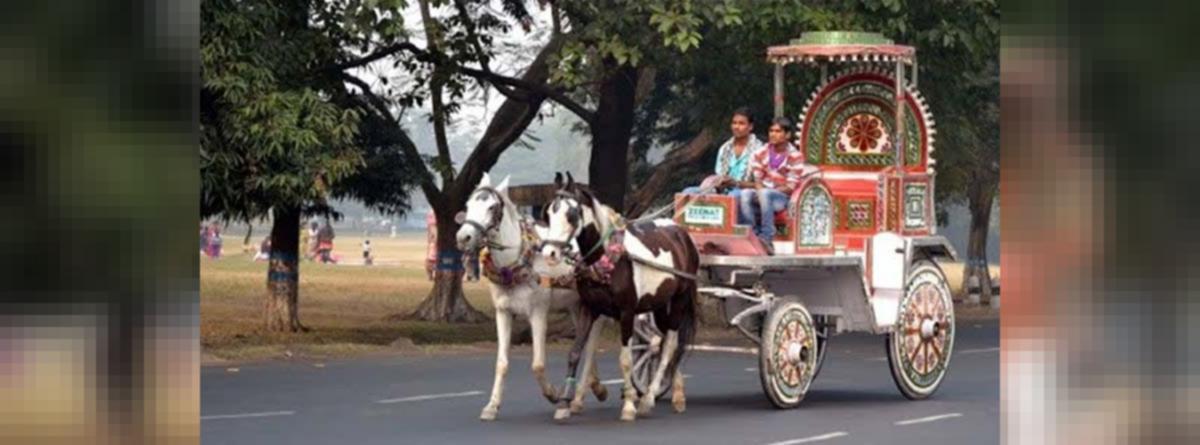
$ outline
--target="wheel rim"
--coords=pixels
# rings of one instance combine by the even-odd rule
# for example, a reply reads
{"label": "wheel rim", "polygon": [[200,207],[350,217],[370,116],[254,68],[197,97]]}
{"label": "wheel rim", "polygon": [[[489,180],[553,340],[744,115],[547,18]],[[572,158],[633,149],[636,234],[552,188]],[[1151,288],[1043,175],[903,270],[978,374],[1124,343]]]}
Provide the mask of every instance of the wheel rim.
{"label": "wheel rim", "polygon": [[811,321],[805,311],[795,308],[786,310],[774,327],[770,364],[772,372],[771,384],[784,403],[796,403],[802,398],[811,382],[817,354],[816,336]]}
{"label": "wheel rim", "polygon": [[937,387],[947,368],[953,344],[954,332],[953,306],[943,282],[935,272],[927,271],[916,276],[912,282],[898,313],[894,345],[901,369],[901,375],[910,389],[921,394],[931,393]]}
{"label": "wheel rim", "polygon": [[[642,315],[635,322],[632,351],[633,365],[631,372],[631,379],[638,394],[646,394],[648,390],[661,359],[661,343],[656,351],[652,346],[652,339],[657,338],[662,341],[664,337],[655,325],[651,315]],[[669,390],[671,383],[671,376],[664,376],[656,398],[664,395]]]}

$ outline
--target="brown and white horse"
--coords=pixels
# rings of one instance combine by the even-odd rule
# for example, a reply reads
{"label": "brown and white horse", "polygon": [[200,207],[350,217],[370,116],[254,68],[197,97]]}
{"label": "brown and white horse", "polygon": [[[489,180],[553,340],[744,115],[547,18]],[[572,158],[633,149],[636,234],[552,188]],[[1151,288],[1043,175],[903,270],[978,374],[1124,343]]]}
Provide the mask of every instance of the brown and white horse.
{"label": "brown and white horse", "polygon": [[[565,404],[572,399],[577,366],[591,327],[599,316],[608,316],[618,321],[621,331],[620,366],[624,382],[621,420],[630,421],[651,411],[664,377],[673,378],[672,404],[677,413],[685,410],[684,382],[679,363],[694,335],[697,312],[697,282],[670,272],[676,270],[695,276],[699,265],[699,255],[686,231],[667,219],[635,223],[621,228],[620,216],[612,209],[598,201],[589,190],[575,183],[568,173],[567,183],[563,183],[561,175],[556,175],[557,197],[546,209],[549,227],[543,239],[542,256],[552,265],[574,254],[572,240],[578,248],[576,283],[582,305],[576,325],[578,335],[568,360],[567,382],[555,414],[556,420],[570,416]],[[666,331],[661,353],[670,359],[661,361],[639,406],[634,405],[637,395],[632,380],[632,340],[635,318],[639,313],[652,313],[658,326]]]}
{"label": "brown and white horse", "polygon": [[[531,222],[525,220],[507,194],[508,177],[493,187],[486,172],[479,185],[469,198],[461,221],[462,225],[456,235],[458,248],[465,252],[476,252],[485,246],[489,246],[481,263],[492,298],[497,332],[497,354],[494,384],[490,399],[480,414],[481,420],[492,420],[496,417],[502,398],[505,376],[507,372],[512,323],[515,316],[526,317],[531,325],[533,353],[532,371],[546,398],[553,404],[557,401],[554,388],[545,378],[545,343],[549,311],[565,309],[573,314],[579,309],[578,293],[570,289],[541,287],[535,268],[549,270],[539,264],[542,260],[537,250],[539,235]],[[578,396],[571,403],[571,409],[577,412],[582,409],[583,396],[588,385],[599,400],[607,398],[607,390],[600,382],[591,359],[594,348],[585,349],[585,376],[577,389]]]}

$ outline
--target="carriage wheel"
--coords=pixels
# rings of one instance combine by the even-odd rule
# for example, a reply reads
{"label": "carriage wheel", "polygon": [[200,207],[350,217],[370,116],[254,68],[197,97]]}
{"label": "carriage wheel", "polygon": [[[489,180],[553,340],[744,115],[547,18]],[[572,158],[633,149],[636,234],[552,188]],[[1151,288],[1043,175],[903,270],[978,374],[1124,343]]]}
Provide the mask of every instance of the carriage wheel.
{"label": "carriage wheel", "polygon": [[[654,375],[662,358],[661,343],[665,340],[665,336],[657,327],[652,313],[639,314],[635,319],[632,352],[633,363],[632,376],[632,382],[639,396],[643,396],[649,389]],[[664,376],[659,389],[656,399],[662,398],[670,390],[672,381],[671,376]]]}
{"label": "carriage wheel", "polygon": [[937,265],[927,259],[915,262],[909,274],[905,294],[901,299],[895,327],[887,339],[887,354],[893,378],[902,394],[909,399],[916,400],[927,398],[937,390],[948,368],[954,340],[955,324],[952,299],[945,276]]}
{"label": "carriage wheel", "polygon": [[779,408],[795,408],[804,397],[815,374],[818,355],[818,339],[812,317],[801,303],[794,301],[787,301],[778,305],[770,311],[763,329],[760,351],[760,378],[764,391],[772,403]]}

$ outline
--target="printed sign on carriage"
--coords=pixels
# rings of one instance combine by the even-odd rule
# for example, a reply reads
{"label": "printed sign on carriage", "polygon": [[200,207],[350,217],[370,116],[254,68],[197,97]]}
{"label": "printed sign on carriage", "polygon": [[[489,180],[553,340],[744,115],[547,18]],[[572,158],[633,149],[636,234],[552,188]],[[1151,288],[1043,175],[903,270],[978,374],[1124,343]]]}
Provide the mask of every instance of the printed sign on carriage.
{"label": "printed sign on carriage", "polygon": [[717,226],[723,226],[725,219],[725,207],[717,205],[706,205],[695,203],[686,206],[684,216],[684,222],[688,224]]}

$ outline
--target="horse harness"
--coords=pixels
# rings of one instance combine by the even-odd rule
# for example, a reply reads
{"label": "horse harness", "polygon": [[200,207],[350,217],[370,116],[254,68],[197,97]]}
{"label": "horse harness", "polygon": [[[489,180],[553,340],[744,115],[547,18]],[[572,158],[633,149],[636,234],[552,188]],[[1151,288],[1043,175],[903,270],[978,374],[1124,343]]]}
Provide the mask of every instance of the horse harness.
{"label": "horse harness", "polygon": [[512,286],[522,284],[528,281],[536,274],[532,269],[532,259],[538,241],[537,236],[532,227],[526,220],[522,219],[520,223],[521,233],[521,241],[519,259],[512,265],[500,267],[496,266],[491,253],[492,246],[483,247],[479,252],[481,272],[489,281],[502,286]]}
{"label": "horse harness", "polygon": [[[624,239],[628,224],[649,219],[645,216],[628,223],[622,216],[610,213],[610,220],[607,231],[601,235],[601,240],[587,252],[579,255],[573,259],[576,263],[574,276],[578,279],[585,279],[590,281],[607,285],[612,283],[612,277],[616,264],[626,255],[631,261],[647,267],[671,274],[679,278],[691,280],[698,283],[702,282],[701,278],[696,275],[667,266],[662,265],[634,255],[627,255],[624,245]],[[580,211],[578,207],[568,209],[567,218],[573,224],[577,224],[580,217]],[[542,244],[555,245],[569,251],[570,243],[543,239]],[[604,253],[598,260],[589,265],[583,261],[601,248]],[[557,194],[560,198],[576,199],[572,194],[560,190]],[[662,210],[654,212],[651,216],[657,215]]]}
{"label": "horse harness", "polygon": [[501,204],[490,210],[492,214],[490,226],[486,227],[475,221],[465,219],[462,223],[476,228],[488,241],[484,247],[479,251],[481,274],[494,284],[509,287],[523,284],[532,280],[546,287],[557,288],[574,288],[573,279],[569,284],[563,279],[543,279],[532,269],[532,260],[539,243],[539,239],[530,220],[521,217],[518,221],[521,234],[521,242],[517,247],[520,251],[518,259],[513,265],[500,267],[496,265],[491,254],[491,250],[506,250],[515,246],[506,246],[492,242],[489,235],[496,227],[503,216],[504,201],[499,192],[491,187],[480,187],[479,190],[492,193]]}

